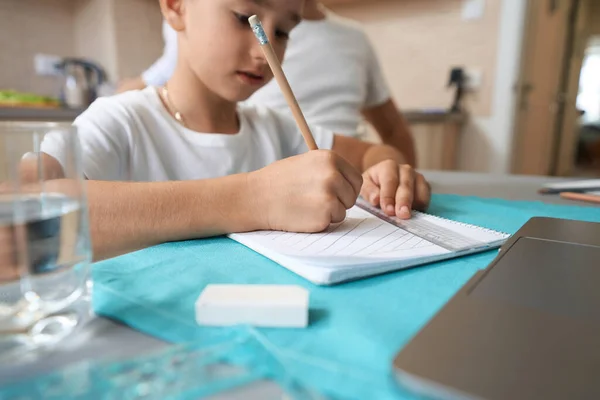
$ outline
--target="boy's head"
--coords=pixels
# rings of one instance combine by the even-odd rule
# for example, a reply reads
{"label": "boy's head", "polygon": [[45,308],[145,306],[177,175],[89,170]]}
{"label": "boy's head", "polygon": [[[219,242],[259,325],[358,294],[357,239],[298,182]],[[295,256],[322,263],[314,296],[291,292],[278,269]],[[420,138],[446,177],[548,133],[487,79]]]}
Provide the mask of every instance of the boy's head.
{"label": "boy's head", "polygon": [[272,78],[272,73],[265,59],[261,48],[248,22],[248,18],[255,14],[259,17],[275,51],[279,59],[283,59],[289,33],[300,21],[305,0],[160,0],[163,15],[169,24],[177,31],[179,36],[178,59],[179,66],[190,70],[210,91],[224,99],[235,102],[245,100]]}

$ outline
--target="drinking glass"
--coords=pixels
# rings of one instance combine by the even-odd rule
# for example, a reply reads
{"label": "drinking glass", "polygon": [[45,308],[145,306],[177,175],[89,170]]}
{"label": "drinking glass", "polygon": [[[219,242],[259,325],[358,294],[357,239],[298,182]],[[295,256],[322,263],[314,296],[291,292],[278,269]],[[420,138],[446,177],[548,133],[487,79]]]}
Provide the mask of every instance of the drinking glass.
{"label": "drinking glass", "polygon": [[[37,122],[0,122],[0,360],[17,357],[21,360],[29,351],[52,348],[78,329],[91,315],[91,283],[89,269],[91,258],[86,199],[79,143],[76,128],[68,124]],[[55,158],[43,152],[45,144],[61,154]]]}

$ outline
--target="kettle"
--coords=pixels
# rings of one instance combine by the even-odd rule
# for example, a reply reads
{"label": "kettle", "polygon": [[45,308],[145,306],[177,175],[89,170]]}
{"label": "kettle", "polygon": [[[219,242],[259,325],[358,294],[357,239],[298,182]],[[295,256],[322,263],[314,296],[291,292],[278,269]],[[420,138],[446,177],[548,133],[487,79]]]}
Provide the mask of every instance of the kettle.
{"label": "kettle", "polygon": [[57,65],[58,69],[62,72],[64,79],[61,90],[61,100],[66,107],[79,109],[88,107],[97,97],[98,93],[98,89],[106,80],[106,74],[103,68],[99,65],[93,62],[84,59],[72,58],[65,58]]}

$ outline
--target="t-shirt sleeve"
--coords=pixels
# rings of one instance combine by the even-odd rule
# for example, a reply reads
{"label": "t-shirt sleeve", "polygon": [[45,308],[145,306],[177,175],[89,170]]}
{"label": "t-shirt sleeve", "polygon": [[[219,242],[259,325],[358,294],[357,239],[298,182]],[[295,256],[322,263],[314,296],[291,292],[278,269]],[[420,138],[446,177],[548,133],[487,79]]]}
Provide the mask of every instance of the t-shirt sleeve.
{"label": "t-shirt sleeve", "polygon": [[[273,117],[277,120],[277,124],[282,147],[282,153],[284,158],[301,154],[307,152],[308,148],[305,142],[301,132],[292,116],[278,112],[272,111]],[[332,131],[316,126],[309,126],[311,132],[319,149],[331,150],[333,146],[334,134]]]}
{"label": "t-shirt sleeve", "polygon": [[365,35],[364,39],[365,41],[367,69],[367,89],[364,108],[368,108],[380,105],[386,102],[390,97],[390,93],[379,62],[376,54],[368,38]]}
{"label": "t-shirt sleeve", "polygon": [[[97,100],[82,114],[75,120],[74,125],[77,129],[81,151],[81,158],[84,174],[88,179],[116,181],[129,179],[128,161],[129,157],[129,142],[125,111],[119,109],[120,105],[116,104],[109,98],[102,98]],[[41,146],[42,151],[58,160],[64,168],[67,163],[68,152],[64,137],[60,133],[51,133],[45,136]]]}
{"label": "t-shirt sleeve", "polygon": [[177,60],[177,53],[178,49],[176,32],[170,27],[166,21],[163,21],[163,37],[165,43],[162,56],[153,63],[147,70],[142,73],[142,79],[147,86],[160,86],[165,84],[169,80],[175,69]]}

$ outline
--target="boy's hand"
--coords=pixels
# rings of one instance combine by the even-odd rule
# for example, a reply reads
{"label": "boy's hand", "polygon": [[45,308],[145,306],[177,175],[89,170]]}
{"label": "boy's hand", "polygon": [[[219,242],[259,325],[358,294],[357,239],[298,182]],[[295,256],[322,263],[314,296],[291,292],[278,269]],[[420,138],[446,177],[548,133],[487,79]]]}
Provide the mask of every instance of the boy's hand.
{"label": "boy's hand", "polygon": [[429,185],[423,176],[408,165],[400,165],[390,159],[379,163],[366,170],[363,174],[364,182],[361,191],[361,196],[375,206],[379,206],[387,215],[394,216],[404,219],[408,219],[411,215],[410,210],[415,209],[425,211],[429,205],[431,194],[431,190]]}
{"label": "boy's hand", "polygon": [[318,232],[324,230],[332,223],[342,222],[346,215],[346,210],[354,206],[363,181],[359,172],[341,157],[330,151],[317,150],[276,162],[249,175],[249,183],[252,189],[250,193],[258,193],[254,203],[260,229],[264,229],[301,232]]}

